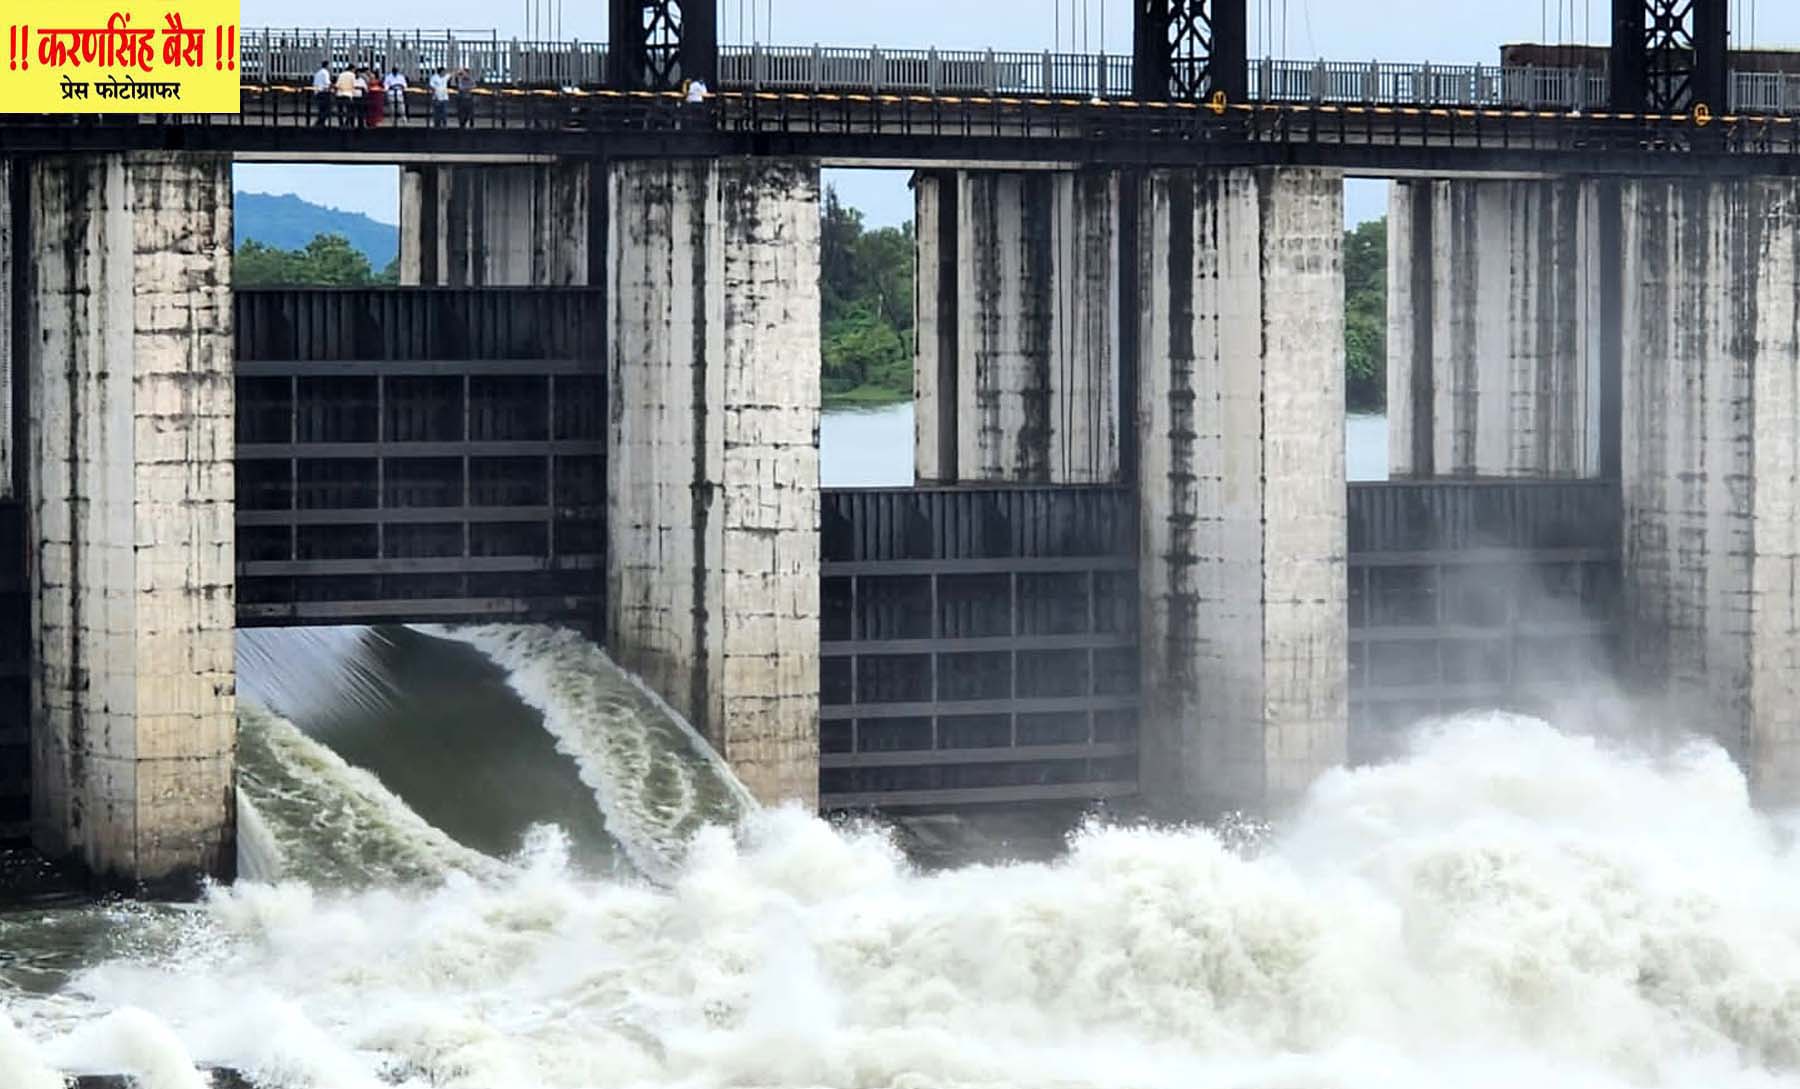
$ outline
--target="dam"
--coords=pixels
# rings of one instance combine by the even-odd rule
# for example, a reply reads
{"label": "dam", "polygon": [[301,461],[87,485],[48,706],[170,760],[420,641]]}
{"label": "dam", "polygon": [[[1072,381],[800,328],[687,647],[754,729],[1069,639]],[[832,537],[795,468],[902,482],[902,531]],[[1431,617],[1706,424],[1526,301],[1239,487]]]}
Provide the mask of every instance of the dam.
{"label": "dam", "polygon": [[[240,117],[180,129],[182,150],[148,150],[145,124],[104,124],[75,134],[47,119],[8,122],[6,294],[10,301],[7,583],[26,613],[8,643],[7,830],[119,887],[180,886],[233,865],[232,632],[238,625],[525,620],[576,624],[693,723],[758,798],[832,810],[1136,797],[1161,814],[1279,810],[1326,770],[1383,747],[1380,724],[1464,706],[1520,705],[1575,664],[1688,709],[1732,708],[1719,736],[1771,804],[1796,790],[1785,656],[1785,385],[1789,192],[1780,111],[1711,116],[1756,85],[1708,28],[1722,6],[1696,6],[1694,69],[1673,93],[1621,2],[1603,111],[1579,62],[1546,85],[1398,83],[1314,84],[1311,101],[1253,105],[1235,8],[1217,10],[1207,68],[1165,54],[1168,12],[1140,17],[1131,77],[1089,100],[901,91],[882,68],[812,61],[819,88],[867,79],[873,94],[784,91],[759,52],[746,71],[698,16],[675,46],[617,42],[594,90],[526,91],[560,46],[514,46],[487,125],[380,133],[296,123],[278,107],[297,56],[374,46],[252,30]],[[890,494],[818,489],[819,172],[851,144],[916,172],[916,488]],[[231,157],[326,162],[386,157],[403,169],[400,287],[368,291],[232,291],[229,252]],[[1343,463],[1342,194],[1346,174],[1395,175],[1390,221],[1389,397],[1396,485],[1347,488]],[[657,91],[692,73],[726,81],[705,110]],[[1505,98],[1574,95],[1567,115]],[[1384,104],[1427,85],[1451,105]],[[516,126],[551,135],[523,155]]]}
{"label": "dam", "polygon": [[[1243,0],[1136,4],[1131,54],[722,45],[714,4],[611,0],[611,42],[508,40],[497,33],[246,29],[237,116],[0,119],[0,609],[0,841],[115,899],[0,910],[0,1082],[36,1089],[127,1074],[145,1089],[656,1086],[1775,1085],[1800,1071],[1792,809],[1798,791],[1794,633],[1800,94],[1780,52],[1733,49],[1723,0],[1613,0],[1606,45],[1509,44],[1496,65],[1255,60]],[[819,474],[822,170],[876,164],[910,176],[915,258],[911,484],[826,488]],[[253,288],[233,282],[231,166],[250,162],[387,164],[401,176],[397,285]],[[1344,183],[1387,178],[1389,481],[1351,481],[1345,467]],[[480,68],[465,125],[322,126],[308,79],[318,59]],[[1065,822],[1038,858],[1020,829],[1048,811]]]}

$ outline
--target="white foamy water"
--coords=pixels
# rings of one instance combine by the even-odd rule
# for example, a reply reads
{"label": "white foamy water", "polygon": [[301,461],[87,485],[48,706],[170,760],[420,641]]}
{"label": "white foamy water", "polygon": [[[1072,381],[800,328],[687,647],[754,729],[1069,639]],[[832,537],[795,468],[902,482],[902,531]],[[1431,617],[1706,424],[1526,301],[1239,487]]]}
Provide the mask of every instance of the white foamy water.
{"label": "white foamy water", "polygon": [[507,672],[509,685],[525,703],[539,711],[559,750],[575,761],[612,833],[641,873],[663,880],[672,876],[689,839],[708,824],[733,824],[756,805],[739,781],[689,723],[629,673],[616,666],[600,647],[575,631],[540,626],[494,625],[456,628],[421,626],[419,631],[472,644]]}
{"label": "white foamy water", "polygon": [[[1661,757],[1629,756],[1528,720],[1490,714],[1454,720],[1392,766],[1333,773],[1247,858],[1201,829],[1090,828],[1058,862],[916,873],[880,835],[842,832],[794,809],[767,811],[700,832],[666,885],[577,878],[548,836],[498,878],[338,892],[250,883],[214,894],[175,950],[120,956],[80,974],[56,1000],[14,994],[8,1012],[32,1043],[0,1034],[0,1064],[30,1049],[52,1066],[122,1033],[145,1070],[158,1043],[179,1062],[239,1066],[270,1087],[478,1086],[493,1089],[656,1086],[1183,1089],[1750,1087],[1800,1084],[1800,860],[1781,828],[1750,810],[1742,777],[1717,748],[1700,745]],[[126,1024],[97,1020],[116,1010],[149,1011],[163,1035],[131,1015]],[[0,1067],[0,1085],[25,1084],[21,1068]]]}
{"label": "white foamy water", "polygon": [[461,845],[417,815],[367,771],[355,767],[287,721],[255,705],[242,702],[239,715],[239,787],[251,816],[240,837],[239,860],[248,878],[295,877],[317,884],[347,887],[396,882],[435,881],[452,871],[493,878],[504,871],[499,861]]}

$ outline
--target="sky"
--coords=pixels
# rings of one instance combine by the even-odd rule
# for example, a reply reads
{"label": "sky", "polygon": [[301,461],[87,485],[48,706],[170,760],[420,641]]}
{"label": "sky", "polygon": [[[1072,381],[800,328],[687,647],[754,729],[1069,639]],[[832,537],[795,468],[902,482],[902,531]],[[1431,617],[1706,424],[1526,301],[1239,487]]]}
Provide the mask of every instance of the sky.
{"label": "sky", "polygon": [[[1251,0],[1250,52],[1255,56],[1454,63],[1497,63],[1499,45],[1511,41],[1605,42],[1610,0]],[[719,0],[721,41],[957,48],[1129,52],[1131,0]],[[244,27],[279,26],[302,12],[309,27],[354,27],[373,21],[386,25],[496,31],[503,37],[523,35],[535,2],[538,22],[557,20],[556,0],[521,0],[509,6],[485,0],[390,0],[372,9],[366,0],[314,0],[298,9],[274,0],[241,0]],[[396,222],[398,171],[389,167],[303,167],[260,163],[237,167],[238,188],[261,192],[295,193],[307,200]],[[903,171],[830,171],[827,178],[847,204],[863,209],[871,225],[894,225],[912,215]],[[1736,47],[1800,46],[1800,3],[1795,0],[1737,0],[1731,20]],[[604,40],[606,0],[586,0],[559,9],[563,37]],[[1346,191],[1346,221],[1353,223],[1385,213],[1385,184],[1353,181]]]}

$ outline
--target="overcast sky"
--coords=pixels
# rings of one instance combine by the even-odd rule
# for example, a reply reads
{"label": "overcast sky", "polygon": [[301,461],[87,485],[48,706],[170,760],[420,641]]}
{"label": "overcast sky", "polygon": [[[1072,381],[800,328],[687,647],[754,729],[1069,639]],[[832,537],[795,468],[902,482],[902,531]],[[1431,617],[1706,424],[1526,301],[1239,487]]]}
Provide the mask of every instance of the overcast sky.
{"label": "overcast sky", "polygon": [[[1604,42],[1609,0],[1248,0],[1251,8],[1250,53],[1295,58],[1495,63],[1501,43],[1515,41]],[[825,44],[1030,50],[1047,49],[1129,52],[1131,0],[758,0],[720,0],[721,39],[733,43],[755,40],[785,44]],[[245,28],[293,24],[300,15],[310,27],[384,25],[497,32],[504,37],[524,35],[531,0],[497,4],[489,0],[312,0],[304,6],[265,0],[241,0]],[[295,192],[308,199],[394,222],[397,216],[397,172],[390,167],[239,166],[238,187],[261,192]],[[1795,0],[1736,0],[1732,30],[1736,47],[1800,45],[1800,3]],[[898,172],[834,172],[830,180],[850,204],[866,209],[872,222],[888,225],[910,217],[910,197]],[[560,10],[563,37],[604,40],[606,0],[583,0]],[[1347,217],[1353,221],[1381,214],[1384,198],[1379,183],[1364,183],[1348,193]],[[551,0],[536,0],[540,20],[557,18]]]}

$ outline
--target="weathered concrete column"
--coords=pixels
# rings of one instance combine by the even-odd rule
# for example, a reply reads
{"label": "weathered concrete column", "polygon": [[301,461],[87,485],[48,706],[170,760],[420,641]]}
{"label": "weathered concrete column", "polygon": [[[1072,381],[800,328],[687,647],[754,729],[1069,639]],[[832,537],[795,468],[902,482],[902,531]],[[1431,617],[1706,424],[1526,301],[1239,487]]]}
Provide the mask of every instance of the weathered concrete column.
{"label": "weathered concrete column", "polygon": [[1021,482],[1090,483],[1115,481],[1119,473],[1118,174],[1100,171],[960,171],[917,174],[915,181],[918,259],[915,298],[916,477],[923,482]]}
{"label": "weathered concrete column", "polygon": [[591,284],[590,253],[597,248],[590,242],[592,172],[587,161],[562,161],[546,163],[512,164],[407,165],[401,169],[400,282],[407,285],[464,286],[566,286]]}
{"label": "weathered concrete column", "polygon": [[1800,803],[1800,341],[1795,337],[1800,280],[1800,181],[1766,180],[1628,182],[1623,193],[1625,255],[1623,476],[1626,537],[1625,564],[1629,658],[1642,691],[1665,692],[1674,724],[1714,735],[1746,764],[1757,800],[1777,807]]}
{"label": "weathered concrete column", "polygon": [[13,310],[14,283],[13,222],[15,214],[12,160],[0,156],[0,228],[0,500],[10,499],[14,496],[17,438],[14,399],[15,377]]}
{"label": "weathered concrete column", "polygon": [[29,517],[34,613],[33,824],[39,849],[73,858],[108,883],[154,888],[185,885],[202,875],[231,876],[235,863],[234,526],[231,172],[229,157],[166,152],[41,158],[32,164],[29,223],[36,306],[31,329]]}
{"label": "weathered concrete column", "polygon": [[1391,473],[1395,476],[1591,477],[1601,474],[1602,256],[1597,235],[1597,186],[1579,179],[1400,181],[1391,185],[1388,227],[1388,407]]}
{"label": "weathered concrete column", "polygon": [[618,163],[610,181],[610,435],[608,469],[608,644],[622,664],[638,673],[701,730],[759,799],[817,801],[819,677],[819,176],[816,163],[793,161],[710,160]]}
{"label": "weathered concrete column", "polygon": [[1143,693],[1141,736],[1144,788],[1162,809],[1188,814],[1277,806],[1297,796],[1322,771],[1347,760],[1347,656],[1341,175],[1313,169],[1156,170],[1145,178],[1140,206],[1139,281],[1143,305],[1139,404]]}

